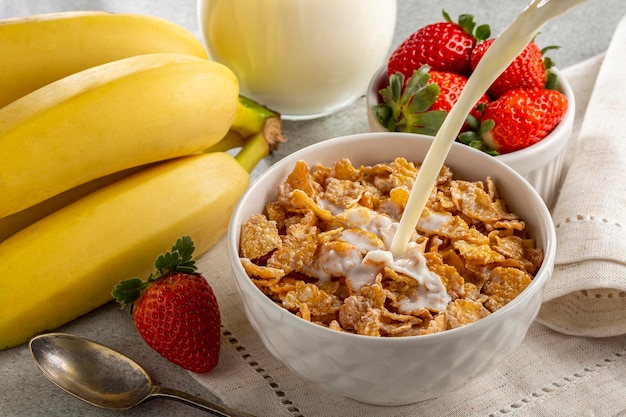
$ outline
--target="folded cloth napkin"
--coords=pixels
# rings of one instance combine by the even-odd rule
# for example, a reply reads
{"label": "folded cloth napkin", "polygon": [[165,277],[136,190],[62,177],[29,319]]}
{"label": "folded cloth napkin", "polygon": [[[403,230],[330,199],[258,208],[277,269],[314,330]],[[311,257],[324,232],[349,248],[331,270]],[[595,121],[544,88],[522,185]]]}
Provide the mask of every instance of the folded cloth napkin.
{"label": "folded cloth napkin", "polygon": [[580,337],[575,334],[599,336],[620,335],[626,332],[626,297],[622,296],[626,289],[625,238],[619,234],[625,224],[624,183],[619,177],[626,171],[626,140],[620,145],[618,125],[621,119],[626,119],[626,104],[618,93],[626,90],[626,77],[620,82],[619,59],[626,55],[626,24],[621,24],[609,52],[561,71],[571,84],[576,96],[577,115],[571,145],[565,160],[567,169],[561,194],[553,211],[559,239],[558,262],[554,278],[547,292],[547,300],[541,312],[541,323],[532,324],[522,345],[496,367],[458,391],[412,405],[395,407],[376,407],[334,395],[296,374],[269,353],[246,319],[241,301],[233,283],[224,239],[199,260],[199,269],[206,272],[218,299],[222,316],[222,347],[219,365],[207,374],[190,374],[226,404],[261,417],[346,417],[489,416],[604,416],[623,415],[626,405],[623,379],[626,372],[626,343],[623,336],[603,337]]}
{"label": "folded cloth napkin", "polygon": [[[626,170],[626,79],[623,68],[626,57],[626,24],[624,19],[618,27],[602,62],[580,129],[580,133],[571,150],[569,164],[557,201],[553,209],[553,218],[557,233],[557,249],[554,274],[545,294],[545,301],[538,318],[540,322],[556,330],[567,334],[600,337],[626,334],[626,182],[624,178]],[[589,82],[580,78],[583,73],[579,72],[578,82]]]}

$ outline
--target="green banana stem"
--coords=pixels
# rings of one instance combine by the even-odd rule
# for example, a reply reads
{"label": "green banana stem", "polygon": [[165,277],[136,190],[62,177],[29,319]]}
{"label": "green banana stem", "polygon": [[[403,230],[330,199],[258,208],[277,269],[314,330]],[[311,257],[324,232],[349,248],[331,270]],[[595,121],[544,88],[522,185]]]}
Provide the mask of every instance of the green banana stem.
{"label": "green banana stem", "polygon": [[287,141],[282,133],[282,121],[279,113],[275,112],[256,102],[243,96],[239,96],[239,103],[236,115],[229,131],[220,142],[208,148],[203,152],[224,152],[241,147],[235,158],[248,172],[252,171],[256,165],[281,143]]}
{"label": "green banana stem", "polygon": [[235,118],[230,129],[239,133],[245,138],[259,132],[264,126],[267,119],[272,118],[280,118],[280,114],[246,97],[240,95],[238,98],[238,106]]}
{"label": "green banana stem", "polygon": [[246,171],[250,173],[262,159],[268,156],[273,149],[273,146],[266,139],[262,132],[253,135],[246,140],[241,149],[235,156],[235,158]]}
{"label": "green banana stem", "polygon": [[245,141],[245,139],[242,135],[237,132],[233,130],[229,130],[227,133],[219,142],[204,150],[205,153],[216,152],[225,152],[234,149],[242,147]]}
{"label": "green banana stem", "polygon": [[247,140],[252,136],[260,133],[268,144],[271,152],[279,143],[285,142],[286,140],[282,132],[282,122],[280,114],[254,101],[243,96],[239,96],[237,111],[233,122],[230,129],[224,137],[219,142],[204,150],[204,152],[221,152],[242,147]]}
{"label": "green banana stem", "polygon": [[280,113],[274,111],[246,97],[240,95],[238,98],[238,106],[234,120],[231,126],[231,130],[238,132],[244,139],[262,131],[267,141],[271,144],[275,144],[286,141],[282,133],[282,122]]}

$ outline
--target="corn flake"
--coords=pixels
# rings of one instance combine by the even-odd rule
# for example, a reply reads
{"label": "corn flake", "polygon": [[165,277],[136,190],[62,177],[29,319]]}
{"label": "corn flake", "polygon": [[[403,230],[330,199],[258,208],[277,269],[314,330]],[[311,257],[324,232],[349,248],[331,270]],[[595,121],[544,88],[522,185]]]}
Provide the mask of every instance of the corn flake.
{"label": "corn flake", "polygon": [[450,329],[460,327],[469,324],[487,316],[491,313],[484,307],[482,303],[473,300],[457,299],[448,305],[446,312],[447,326]]}
{"label": "corn flake", "polygon": [[306,304],[307,308],[311,315],[317,316],[336,313],[342,304],[334,295],[328,294],[321,290],[314,284],[297,281],[294,289],[286,293],[282,298],[282,303],[284,307],[290,310],[300,310],[302,304]]}
{"label": "corn flake", "polygon": [[493,312],[506,305],[522,292],[530,283],[533,278],[529,274],[522,270],[515,268],[495,267],[490,275],[490,279],[484,284],[484,292],[489,298],[485,303],[485,307]]}
{"label": "corn flake", "polygon": [[288,227],[287,233],[282,240],[282,244],[272,255],[267,262],[267,266],[283,270],[287,274],[293,271],[299,271],[306,265],[312,262],[315,253],[317,249],[317,227],[308,225],[301,223],[297,223]]}
{"label": "corn flake", "polygon": [[281,245],[281,238],[277,229],[275,221],[268,220],[263,214],[257,214],[250,217],[241,227],[241,237],[240,248],[242,257],[253,259],[260,258],[270,253]]}
{"label": "corn flake", "polygon": [[264,265],[258,265],[254,263],[248,258],[240,258],[240,261],[246,272],[250,277],[269,280],[278,279],[282,278],[285,274],[284,270],[278,268],[274,268]]}

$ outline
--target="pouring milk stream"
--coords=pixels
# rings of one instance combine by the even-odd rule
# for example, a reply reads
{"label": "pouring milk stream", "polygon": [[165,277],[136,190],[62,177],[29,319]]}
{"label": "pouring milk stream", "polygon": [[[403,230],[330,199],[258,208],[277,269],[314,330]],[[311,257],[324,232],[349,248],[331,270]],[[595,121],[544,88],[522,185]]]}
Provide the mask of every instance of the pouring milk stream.
{"label": "pouring milk stream", "polygon": [[407,246],[421,215],[438,175],[467,115],[479,98],[525,47],[548,21],[562,14],[572,7],[587,0],[533,0],[510,25],[494,41],[478,64],[461,93],[457,102],[452,108],[438,132],[423,161],[391,245],[390,249],[394,257],[399,257],[407,250]]}

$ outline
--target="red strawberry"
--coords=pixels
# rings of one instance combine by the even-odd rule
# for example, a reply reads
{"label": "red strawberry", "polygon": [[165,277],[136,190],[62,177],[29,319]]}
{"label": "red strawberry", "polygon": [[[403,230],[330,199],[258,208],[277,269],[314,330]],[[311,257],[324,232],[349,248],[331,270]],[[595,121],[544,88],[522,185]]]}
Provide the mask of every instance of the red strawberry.
{"label": "red strawberry", "polygon": [[[524,89],[539,88],[543,87],[546,82],[546,70],[544,66],[543,56],[542,52],[534,42],[530,42],[524,49],[498,78],[494,82],[487,91],[492,97],[496,98],[510,90],[523,88]],[[489,39],[477,45],[471,55],[471,67],[473,71],[480,60],[491,45],[495,39]]]}
{"label": "red strawberry", "polygon": [[[432,110],[444,110],[448,112],[452,109],[453,105],[457,102],[460,95],[467,82],[467,78],[461,75],[448,72],[436,71],[431,70],[429,73],[430,77],[429,83],[433,83],[438,85],[440,90],[439,96],[430,108]],[[489,99],[487,95],[483,94],[472,111],[471,112],[472,116],[479,118],[481,112],[477,110],[478,105],[488,103]]]}
{"label": "red strawberry", "polygon": [[525,148],[545,138],[560,121],[568,106],[567,98],[561,92],[540,88],[526,90],[522,89],[512,90],[505,93],[499,98],[486,105],[481,121],[480,134],[483,141],[491,148],[499,153],[506,153]]}
{"label": "red strawberry", "polygon": [[485,25],[479,26],[474,33],[475,24],[473,20],[473,16],[465,14],[460,16],[458,23],[453,23],[447,13],[442,11],[445,21],[427,25],[416,31],[400,44],[388,59],[388,76],[398,72],[402,72],[407,80],[410,76],[423,65],[428,65],[435,70],[446,71],[461,74],[468,74],[470,70],[470,60],[471,52],[478,39],[485,39],[490,35],[489,27]]}
{"label": "red strawberry", "polygon": [[150,276],[147,281],[134,278],[120,282],[113,291],[113,295],[123,307],[132,303],[132,312],[136,328],[146,343],[168,360],[188,370],[195,372],[206,372],[214,368],[218,362],[220,347],[220,315],[218,305],[213,291],[203,276],[196,272],[195,262],[191,258],[194,248],[191,238],[186,236],[177,240],[171,251],[159,256],[155,263],[157,273]]}

